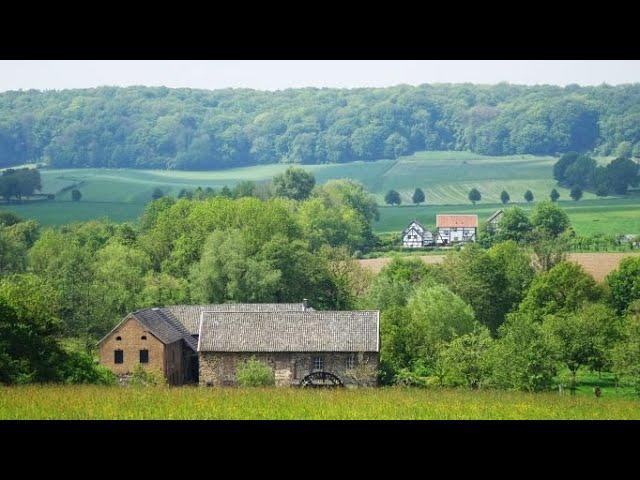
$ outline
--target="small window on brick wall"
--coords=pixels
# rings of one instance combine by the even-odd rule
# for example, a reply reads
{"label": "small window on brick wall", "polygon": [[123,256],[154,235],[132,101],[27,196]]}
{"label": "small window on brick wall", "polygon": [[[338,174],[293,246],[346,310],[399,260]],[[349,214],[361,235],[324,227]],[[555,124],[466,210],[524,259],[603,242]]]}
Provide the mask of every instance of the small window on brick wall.
{"label": "small window on brick wall", "polygon": [[144,336],[141,336],[141,340],[146,340],[147,339],[146,335],[142,335]]}
{"label": "small window on brick wall", "polygon": [[140,363],[148,363],[149,359],[149,354],[148,350],[144,349],[145,350],[140,350]]}
{"label": "small window on brick wall", "polygon": [[118,349],[114,351],[114,363],[117,364],[122,364],[123,362],[123,351]]}
{"label": "small window on brick wall", "polygon": [[117,336],[116,339],[116,341],[121,341],[122,339],[122,337],[121,336]]}

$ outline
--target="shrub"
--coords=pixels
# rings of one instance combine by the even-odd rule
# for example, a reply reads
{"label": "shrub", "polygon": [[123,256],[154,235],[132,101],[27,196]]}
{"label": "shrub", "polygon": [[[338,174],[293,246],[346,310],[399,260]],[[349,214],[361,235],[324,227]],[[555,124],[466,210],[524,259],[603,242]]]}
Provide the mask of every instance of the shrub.
{"label": "shrub", "polygon": [[112,385],[116,383],[116,376],[104,366],[98,364],[90,354],[83,352],[67,352],[66,360],[61,368],[60,375],[65,383],[74,384],[91,384]]}
{"label": "shrub", "polygon": [[251,358],[238,366],[237,371],[237,377],[238,385],[242,387],[256,387],[275,386],[275,378],[273,370],[266,364],[254,358]]}
{"label": "shrub", "polygon": [[140,363],[135,367],[129,380],[129,384],[133,386],[141,386],[139,387],[164,385],[166,383],[164,378],[161,372],[149,370],[145,369]]}

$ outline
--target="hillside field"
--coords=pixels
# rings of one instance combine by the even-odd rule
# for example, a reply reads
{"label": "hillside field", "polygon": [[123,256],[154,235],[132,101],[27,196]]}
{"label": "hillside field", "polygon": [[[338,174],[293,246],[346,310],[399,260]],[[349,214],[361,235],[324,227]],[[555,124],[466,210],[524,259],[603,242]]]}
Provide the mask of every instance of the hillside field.
{"label": "hillside field", "polygon": [[[477,213],[484,218],[500,206],[499,197],[503,188],[509,192],[513,202],[523,202],[524,192],[530,188],[536,200],[547,197],[552,188],[557,188],[561,196],[561,205],[566,208],[579,233],[640,233],[640,196],[625,198],[606,197],[598,198],[586,191],[581,202],[569,201],[569,190],[555,186],[551,170],[556,158],[525,155],[493,157],[464,152],[419,152],[413,155],[392,160],[302,166],[313,172],[319,184],[335,178],[349,178],[362,182],[382,206],[385,193],[393,188],[401,194],[403,205],[399,207],[381,207],[381,219],[373,227],[378,232],[401,231],[412,218],[417,218],[429,225],[435,224],[435,214],[441,212]],[[168,194],[176,195],[183,188],[232,186],[243,180],[265,181],[288,168],[286,163],[205,172],[187,171],[113,169],[41,169],[44,193],[57,194],[54,202],[1,205],[0,209],[9,209],[26,218],[34,218],[45,225],[54,225],[95,218],[108,218],[115,221],[134,220],[140,215],[154,188],[158,187]],[[411,195],[417,186],[425,191],[427,199],[425,206],[411,206]],[[468,190],[475,187],[481,191],[482,200],[475,208],[467,199]],[[74,186],[82,192],[81,202],[70,202],[70,190]],[[600,162],[604,163],[610,159],[601,157]]]}
{"label": "hillside field", "polygon": [[604,388],[602,398],[596,398],[590,388],[575,395],[552,393],[540,393],[534,394],[484,390],[478,391],[463,389],[421,389],[392,387],[375,389],[305,390],[291,388],[285,389],[251,389],[229,388],[211,389],[194,387],[168,388],[159,387],[137,388],[86,386],[18,386],[0,388],[0,419],[260,419],[343,419],[347,420],[370,419],[432,419],[447,420],[470,419],[640,419],[640,401],[635,397],[610,394]]}

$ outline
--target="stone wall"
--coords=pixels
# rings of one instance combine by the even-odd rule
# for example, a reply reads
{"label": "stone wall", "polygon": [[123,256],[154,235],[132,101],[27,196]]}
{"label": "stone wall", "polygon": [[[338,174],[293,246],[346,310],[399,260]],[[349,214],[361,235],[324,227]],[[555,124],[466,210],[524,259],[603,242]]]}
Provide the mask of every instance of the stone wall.
{"label": "stone wall", "polygon": [[[274,372],[277,386],[296,386],[307,375],[313,371],[313,358],[322,357],[324,365],[322,370],[337,375],[346,386],[373,386],[377,385],[378,353],[371,352],[365,353],[321,353],[258,353],[244,352],[240,353],[222,352],[199,352],[199,382],[201,386],[233,386],[237,385],[236,376],[236,370],[239,363],[247,360],[252,357],[270,366]],[[353,358],[353,368],[349,368],[349,357]]]}

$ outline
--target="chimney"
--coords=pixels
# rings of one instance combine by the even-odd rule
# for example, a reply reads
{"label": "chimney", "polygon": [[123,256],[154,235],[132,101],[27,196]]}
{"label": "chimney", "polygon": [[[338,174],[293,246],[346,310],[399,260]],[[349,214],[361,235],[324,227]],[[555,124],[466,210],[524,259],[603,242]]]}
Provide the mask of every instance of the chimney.
{"label": "chimney", "polygon": [[305,311],[307,310],[309,306],[308,303],[308,299],[305,298],[304,297],[302,301],[303,305],[303,310]]}

